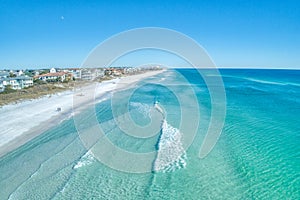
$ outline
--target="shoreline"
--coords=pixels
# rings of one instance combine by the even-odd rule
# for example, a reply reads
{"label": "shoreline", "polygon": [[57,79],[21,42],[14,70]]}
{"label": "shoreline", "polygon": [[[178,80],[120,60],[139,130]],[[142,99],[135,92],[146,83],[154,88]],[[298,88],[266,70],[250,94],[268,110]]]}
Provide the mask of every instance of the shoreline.
{"label": "shoreline", "polygon": [[[87,94],[87,92],[92,90],[91,94],[95,102],[91,102],[91,99],[83,98],[83,101],[76,105],[77,108],[84,109],[96,102],[98,103],[109,93],[131,88],[130,87],[134,84],[144,79],[163,73],[166,70],[160,70],[158,71],[150,71],[140,74],[127,76],[106,81],[99,83],[91,82],[91,84],[74,89],[55,94],[50,96],[46,96],[38,99],[28,100],[23,101],[16,104],[9,104],[0,108],[0,120],[3,125],[0,128],[0,157],[3,157],[19,147],[25,144],[31,140],[64,121],[71,118],[75,113],[73,113],[73,95],[81,95],[85,93],[83,96]],[[59,107],[63,108],[62,109],[61,113],[54,110]],[[102,88],[99,91],[95,92],[95,83],[97,88]],[[119,81],[122,85],[117,87]]]}

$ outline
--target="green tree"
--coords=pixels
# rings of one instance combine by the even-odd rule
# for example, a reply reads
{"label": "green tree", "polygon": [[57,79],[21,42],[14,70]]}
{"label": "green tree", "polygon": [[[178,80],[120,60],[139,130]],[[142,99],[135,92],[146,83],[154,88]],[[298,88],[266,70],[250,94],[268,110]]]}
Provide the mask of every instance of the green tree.
{"label": "green tree", "polygon": [[4,90],[3,93],[6,94],[16,92],[16,90],[12,89],[11,85],[7,85]]}
{"label": "green tree", "polygon": [[16,75],[14,73],[10,72],[9,75],[9,77],[16,77]]}
{"label": "green tree", "polygon": [[49,73],[51,71],[47,70],[44,70],[39,73],[40,75]]}

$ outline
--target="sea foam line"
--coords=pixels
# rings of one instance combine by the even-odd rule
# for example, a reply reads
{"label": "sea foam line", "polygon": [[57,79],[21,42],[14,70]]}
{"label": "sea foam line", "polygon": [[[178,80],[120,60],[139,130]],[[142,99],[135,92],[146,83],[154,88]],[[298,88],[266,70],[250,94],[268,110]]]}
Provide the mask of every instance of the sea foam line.
{"label": "sea foam line", "polygon": [[157,154],[156,158],[153,163],[152,170],[156,172],[160,171],[163,172],[171,172],[181,168],[186,168],[186,154],[182,142],[182,134],[179,129],[174,127],[167,122],[164,109],[160,105],[158,101],[156,101],[153,106],[149,106],[149,105],[137,102],[132,102],[129,104],[133,107],[145,117],[151,117],[150,114],[151,109],[155,109],[163,115],[163,119],[161,127],[161,133],[158,140],[157,145]]}
{"label": "sea foam line", "polygon": [[185,168],[186,166],[186,155],[181,139],[182,141],[182,133],[178,130],[180,129],[175,128],[169,124],[168,124],[166,120],[163,121],[161,133],[158,143],[158,149],[157,156],[154,162],[153,169],[153,171],[171,172],[181,168]]}
{"label": "sea foam line", "polygon": [[95,158],[91,151],[90,150],[86,152],[79,160],[74,166],[73,169],[77,169],[82,167],[85,166],[92,164],[94,162]]}

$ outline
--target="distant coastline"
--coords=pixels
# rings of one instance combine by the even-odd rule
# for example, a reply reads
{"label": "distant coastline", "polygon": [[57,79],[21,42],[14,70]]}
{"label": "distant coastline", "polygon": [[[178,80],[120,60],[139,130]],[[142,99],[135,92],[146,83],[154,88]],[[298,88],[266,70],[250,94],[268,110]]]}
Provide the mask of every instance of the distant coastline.
{"label": "distant coastline", "polygon": [[142,68],[122,67],[100,68],[73,68],[57,69],[53,68],[49,69],[24,70],[26,71],[18,70],[14,70],[0,71],[0,106],[21,102],[25,100],[37,99],[49,95],[53,95],[65,91],[72,90],[77,85],[86,85],[92,82],[100,82],[117,78],[139,74],[147,72],[147,71],[160,70],[161,68],[157,66],[149,66]]}

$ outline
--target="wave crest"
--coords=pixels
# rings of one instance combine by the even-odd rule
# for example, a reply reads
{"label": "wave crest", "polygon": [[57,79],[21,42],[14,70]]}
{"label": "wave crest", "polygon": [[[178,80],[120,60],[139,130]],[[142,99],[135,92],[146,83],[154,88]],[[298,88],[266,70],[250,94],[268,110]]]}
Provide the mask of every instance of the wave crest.
{"label": "wave crest", "polygon": [[85,166],[89,165],[93,163],[95,159],[91,151],[87,151],[87,153],[82,156],[76,164],[77,165],[74,165],[73,169],[77,169],[82,167]]}
{"label": "wave crest", "polygon": [[181,141],[182,139],[182,134],[179,130],[179,129],[172,127],[165,119],[162,125],[162,130],[158,143],[158,149],[157,156],[154,162],[153,169],[154,171],[171,172],[172,172],[178,169],[185,168],[186,166],[186,154]]}

